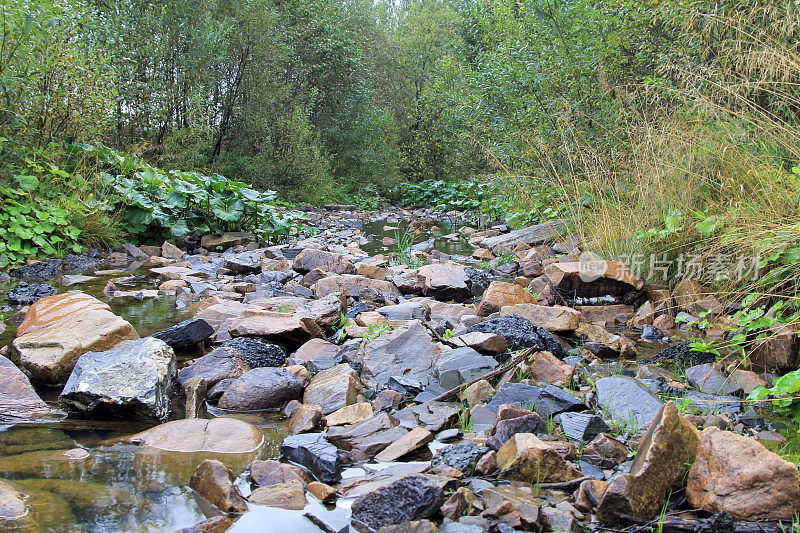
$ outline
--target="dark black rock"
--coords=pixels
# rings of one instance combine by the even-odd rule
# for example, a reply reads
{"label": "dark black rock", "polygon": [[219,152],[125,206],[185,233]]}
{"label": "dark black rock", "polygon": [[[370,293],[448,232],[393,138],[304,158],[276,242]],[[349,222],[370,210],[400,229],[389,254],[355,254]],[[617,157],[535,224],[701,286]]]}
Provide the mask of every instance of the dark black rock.
{"label": "dark black rock", "polygon": [[550,352],[561,360],[568,355],[560,342],[554,335],[545,329],[516,314],[510,314],[482,322],[471,327],[470,332],[476,331],[496,334],[506,339],[511,350],[516,349],[527,348],[537,345],[542,349]]}
{"label": "dark black rock", "polygon": [[307,469],[321,482],[330,484],[337,483],[341,480],[341,464],[337,448],[328,441],[324,433],[308,433],[286,437],[280,447],[281,454],[284,458]]}
{"label": "dark black rock", "polygon": [[536,387],[520,383],[504,383],[492,398],[486,407],[490,410],[496,413],[501,405],[506,404],[511,404],[528,409],[532,409],[543,390],[541,387]]}
{"label": "dark black rock", "polygon": [[303,389],[300,380],[287,370],[282,368],[257,368],[247,372],[233,382],[220,399],[218,404],[219,408],[240,411],[262,410],[281,407],[291,400],[300,398]]}
{"label": "dark black rock", "polygon": [[481,297],[490,284],[492,279],[488,272],[470,267],[466,267],[465,272],[471,283],[471,288],[472,294],[476,297]]}
{"label": "dark black rock", "polygon": [[558,414],[570,411],[580,411],[584,410],[588,407],[577,398],[571,394],[560,388],[552,385],[547,385],[534,403],[535,411],[540,415],[545,418]]}
{"label": "dark black rock", "polygon": [[9,272],[10,276],[23,279],[29,281],[44,281],[51,280],[60,275],[63,269],[62,262],[60,259],[46,259],[48,260],[38,261],[30,264],[22,265],[14,269]]}
{"label": "dark black rock", "polygon": [[237,378],[226,378],[219,381],[212,387],[208,388],[206,395],[206,399],[210,401],[215,401],[219,400],[226,390],[235,382]]}
{"label": "dark black rock", "polygon": [[373,529],[425,518],[432,516],[440,507],[444,499],[443,489],[440,485],[424,475],[417,474],[401,477],[385,485],[379,487],[356,498],[352,505],[352,520]]}
{"label": "dark black rock", "polygon": [[192,318],[157,333],[152,336],[163,341],[175,349],[188,348],[193,347],[197,344],[202,342],[214,334],[214,328],[201,318]]}
{"label": "dark black rock", "polygon": [[473,442],[465,440],[459,443],[444,447],[438,450],[432,459],[431,463],[433,466],[442,465],[446,465],[457,469],[468,476],[472,474],[476,463],[488,450],[485,446],[480,446]]}
{"label": "dark black rock", "polygon": [[387,388],[395,391],[407,397],[415,396],[421,393],[424,389],[425,385],[419,381],[405,376],[391,376],[388,381]]}
{"label": "dark black rock", "polygon": [[64,263],[63,267],[65,271],[70,274],[79,274],[91,270],[98,269],[103,262],[99,256],[97,249],[90,249],[88,252],[80,254],[67,254],[64,259]]}
{"label": "dark black rock", "polygon": [[58,294],[58,291],[53,286],[46,284],[37,284],[29,285],[24,282],[20,282],[18,286],[8,292],[9,303],[13,305],[30,305],[42,298]]}
{"label": "dark black rock", "polygon": [[665,335],[660,329],[646,323],[642,328],[641,338],[647,340],[658,340],[662,339]]}
{"label": "dark black rock", "polygon": [[268,343],[255,338],[243,337],[238,337],[225,342],[222,346],[234,349],[241,353],[251,368],[268,367],[279,367],[283,365],[287,357],[285,350],[279,345]]}
{"label": "dark black rock", "polygon": [[560,415],[560,420],[563,432],[566,437],[577,442],[590,442],[601,433],[610,431],[610,429],[606,424],[601,417],[593,414],[568,412]]}
{"label": "dark black rock", "polygon": [[715,362],[717,357],[713,354],[695,351],[691,349],[691,342],[687,341],[668,346],[653,357],[653,362],[665,361],[669,361],[677,366],[682,367]]}
{"label": "dark black rock", "polygon": [[590,476],[595,479],[602,480],[605,478],[605,474],[599,469],[590,463],[583,460],[578,460],[578,467],[581,472],[584,476]]}

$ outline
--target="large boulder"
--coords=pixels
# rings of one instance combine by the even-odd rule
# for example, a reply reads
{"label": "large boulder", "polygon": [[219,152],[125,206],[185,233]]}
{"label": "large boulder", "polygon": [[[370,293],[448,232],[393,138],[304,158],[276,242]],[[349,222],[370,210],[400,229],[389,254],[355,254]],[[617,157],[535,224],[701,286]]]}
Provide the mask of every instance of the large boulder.
{"label": "large boulder", "polygon": [[335,274],[355,274],[355,266],[342,255],[337,253],[324,251],[312,248],[305,248],[296,256],[293,262],[292,269],[302,274],[305,274],[315,269]]}
{"label": "large boulder", "polygon": [[691,505],[713,513],[723,511],[733,516],[747,520],[776,519],[792,520],[800,509],[800,473],[796,464],[787,461],[767,449],[756,440],[711,426],[702,432],[695,462],[689,473],[686,494]]}
{"label": "large boulder", "polygon": [[218,402],[219,408],[240,411],[262,410],[281,407],[293,399],[299,399],[302,393],[302,385],[299,379],[289,371],[284,368],[275,368],[265,367],[251,370],[242,375],[229,386]]}
{"label": "large boulder", "polygon": [[431,339],[427,330],[419,322],[414,322],[409,327],[397,329],[384,334],[366,345],[363,351],[363,363],[362,379],[369,388],[384,389],[392,376],[401,376],[424,384],[428,382],[434,362],[441,350]]}
{"label": "large boulder", "polygon": [[112,311],[109,306],[96,298],[81,292],[67,292],[69,293],[58,294],[40,299],[30,306],[22,323],[17,327],[16,335],[20,336],[71,316],[89,310],[99,310]]}
{"label": "large boulder", "polygon": [[218,454],[249,454],[258,451],[264,443],[264,435],[261,430],[246,422],[232,418],[219,418],[207,419],[195,418],[168,422],[154,427],[129,437],[130,442],[138,443],[161,451],[190,453],[203,452]]}
{"label": "large boulder", "polygon": [[214,328],[204,320],[199,318],[193,318],[177,324],[159,332],[154,334],[153,337],[162,340],[174,349],[184,349],[193,347],[209,338],[214,332]]}
{"label": "large boulder", "polygon": [[439,508],[444,500],[444,493],[440,484],[424,475],[417,474],[394,478],[370,491],[358,496],[352,504],[352,520],[374,530],[384,526],[395,525],[432,516]]}
{"label": "large boulder", "polygon": [[624,264],[618,261],[611,261],[593,260],[565,263],[552,263],[545,267],[545,275],[550,282],[552,287],[567,298],[573,299],[577,297],[588,298],[606,296],[623,297],[631,293],[635,293],[643,288],[645,282]]}
{"label": "large boulder", "polygon": [[597,380],[595,384],[597,391],[597,400],[601,408],[608,410],[611,418],[619,423],[626,425],[628,429],[635,432],[649,424],[657,415],[663,404],[659,398],[638,380],[624,376],[612,376]]}
{"label": "large boulder", "polygon": [[267,311],[248,310],[230,324],[228,329],[232,337],[244,336],[249,337],[257,337],[273,341],[285,343],[294,347],[298,347],[311,338],[322,336],[322,332],[318,325],[313,319],[292,314]]}
{"label": "large boulder", "polygon": [[348,364],[343,363],[317,373],[311,380],[303,395],[303,403],[320,405],[325,416],[348,405],[355,404],[361,387],[358,376],[354,369]]}
{"label": "large boulder", "polygon": [[437,263],[435,264],[425,265],[419,268],[418,273],[423,279],[423,294],[442,300],[464,301],[472,296],[471,281],[463,266],[455,263]]}
{"label": "large boulder", "polygon": [[532,247],[546,244],[550,244],[561,238],[566,230],[566,226],[562,220],[554,220],[540,224],[502,234],[494,234],[488,233],[483,237],[474,241],[482,247],[491,250],[496,254],[512,249],[519,244],[523,243]]}
{"label": "large boulder", "polygon": [[58,416],[59,412],[52,409],[39,397],[31,385],[26,375],[5,357],[0,356],[0,423],[12,423],[52,418]]}
{"label": "large boulder", "polygon": [[[4,522],[9,521],[17,520],[24,517],[28,514],[29,510],[25,501],[26,496],[19,492],[6,482],[0,480],[0,521]],[[10,530],[16,529],[12,523]]]}
{"label": "large boulder", "polygon": [[536,297],[518,284],[500,281],[493,281],[483,294],[479,305],[477,309],[477,314],[484,317],[501,310],[501,308],[508,306],[515,306],[519,304],[536,304]]}
{"label": "large boulder", "polygon": [[496,334],[506,339],[509,348],[514,349],[527,348],[535,346],[548,351],[561,359],[566,357],[566,353],[560,341],[551,333],[545,329],[516,314],[509,314],[478,323],[470,328],[470,332],[479,332]]}
{"label": "large boulder", "polygon": [[176,373],[175,356],[172,348],[159,339],[149,337],[129,343],[123,347],[101,352],[88,352],[80,357],[60,396],[62,402],[84,413],[103,416],[130,416],[146,419],[161,419],[169,413],[169,393]]}
{"label": "large boulder", "polygon": [[18,337],[12,342],[19,355],[19,362],[35,380],[51,384],[60,383],[66,380],[79,357],[89,351],[99,352],[111,349],[122,341],[138,339],[138,334],[128,322],[105,309],[87,309],[67,316],[59,320],[51,322],[44,327],[33,329]]}
{"label": "large boulder", "polygon": [[682,488],[687,473],[696,456],[699,439],[699,433],[692,423],[680,416],[674,403],[669,402],[660,409],[650,427],[641,440],[630,472],[613,479],[598,506],[598,518],[605,523],[615,522],[621,513],[646,519],[653,518],[663,506],[671,492]]}

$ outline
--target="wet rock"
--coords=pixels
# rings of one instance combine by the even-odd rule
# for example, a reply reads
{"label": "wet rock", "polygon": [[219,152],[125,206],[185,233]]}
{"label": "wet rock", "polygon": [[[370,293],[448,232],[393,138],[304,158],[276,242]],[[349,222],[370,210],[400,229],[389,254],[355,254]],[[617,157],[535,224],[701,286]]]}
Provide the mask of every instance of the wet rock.
{"label": "wet rock", "polygon": [[519,315],[511,314],[484,321],[471,327],[469,331],[475,332],[493,333],[505,338],[511,349],[529,348],[536,345],[562,359],[566,356],[566,352],[557,338],[543,328],[535,325]]}
{"label": "wet rock", "polygon": [[37,394],[31,385],[26,375],[22,372],[7,358],[0,356],[0,422],[11,423],[44,419],[51,419],[59,416],[59,412],[50,408]]}
{"label": "wet rock", "polygon": [[214,329],[204,320],[199,318],[193,318],[188,320],[184,321],[152,335],[155,338],[162,340],[174,349],[181,349],[190,348],[206,340],[214,333]]}
{"label": "wet rock", "polygon": [[686,378],[689,384],[704,393],[716,395],[727,395],[734,394],[742,391],[734,383],[713,364],[696,365],[686,369]]}
{"label": "wet rock", "polygon": [[690,504],[696,508],[702,508],[710,512],[724,511],[735,517],[749,520],[770,519],[792,519],[796,514],[800,500],[800,473],[796,464],[786,461],[753,439],[712,427],[704,430],[701,435],[696,459],[689,473],[686,493]]}
{"label": "wet rock", "polygon": [[587,442],[591,441],[600,434],[611,430],[602,419],[602,418],[596,415],[587,413],[568,413],[560,414],[560,420],[563,432],[565,436],[574,441],[581,442]]}
{"label": "wet rock", "polygon": [[438,378],[440,386],[448,390],[488,373],[499,364],[491,357],[481,355],[471,348],[465,347],[441,352],[434,363],[434,375]]}
{"label": "wet rock", "polygon": [[395,415],[405,427],[410,428],[420,426],[433,432],[437,432],[455,423],[460,411],[460,407],[456,404],[452,403],[436,401],[425,401],[424,403],[410,407],[404,409],[395,413]]}
{"label": "wet rock", "polygon": [[663,405],[661,400],[636,379],[624,376],[613,376],[599,379],[595,382],[597,393],[597,400],[602,409],[607,409],[613,420],[627,425],[631,430],[635,431],[645,426],[651,422]]}
{"label": "wet rock", "polygon": [[98,352],[108,350],[125,340],[133,340],[138,338],[138,334],[128,322],[104,309],[91,308],[50,321],[50,316],[46,327],[37,327],[37,322],[32,320],[26,326],[25,333],[14,340],[13,345],[20,355],[20,363],[31,375],[34,379],[47,383],[57,383],[65,381],[79,357],[86,352],[93,351]]}
{"label": "wet rock", "polygon": [[129,416],[158,419],[165,417],[169,411],[169,395],[176,372],[174,351],[167,344],[160,340],[150,337],[131,342],[123,347],[101,352],[87,352],[79,358],[59,398],[64,403],[84,413],[99,416]]}
{"label": "wet rock", "polygon": [[328,252],[312,248],[305,248],[296,256],[293,262],[292,269],[304,275],[313,269],[317,269],[334,274],[355,274],[355,266],[342,255],[337,253]]}
{"label": "wet rock", "polygon": [[469,513],[475,504],[476,498],[473,492],[469,489],[465,487],[460,487],[446,500],[442,506],[440,511],[443,517],[452,520],[456,520],[460,517]]}
{"label": "wet rock", "polygon": [[431,463],[433,466],[446,465],[456,469],[467,475],[472,475],[477,463],[482,456],[486,454],[488,450],[485,446],[481,446],[471,441],[466,440],[459,443],[440,448],[433,457]]}
{"label": "wet rock", "polygon": [[332,293],[339,293],[348,298],[355,298],[363,302],[370,302],[382,305],[396,302],[401,293],[399,289],[391,282],[376,280],[362,276],[345,274],[341,275],[329,276],[317,281],[314,285],[314,290],[316,298],[323,298]]}
{"label": "wet rock", "polygon": [[296,407],[292,412],[287,423],[287,433],[290,435],[296,435],[302,433],[307,433],[316,429],[322,420],[322,409],[317,405],[311,405],[303,404]]}
{"label": "wet rock", "polygon": [[256,427],[243,421],[232,418],[214,418],[210,419],[194,418],[185,420],[177,420],[156,426],[133,436],[128,440],[156,449],[169,452],[186,452],[230,453],[245,454],[252,453],[260,449],[264,442],[264,434]]}
{"label": "wet rock", "polygon": [[286,360],[286,352],[281,346],[265,342],[259,339],[248,337],[238,337],[222,343],[222,347],[235,350],[242,354],[244,359],[250,368],[271,367],[278,367],[283,365]]}
{"label": "wet rock", "polygon": [[185,399],[185,403],[184,418],[188,419],[197,418],[203,418],[206,413],[206,407],[205,402],[207,390],[207,384],[203,378],[198,376],[190,379],[184,383],[183,388]]}
{"label": "wet rock", "polygon": [[29,285],[22,281],[18,286],[8,292],[8,297],[10,305],[30,305],[43,298],[58,294],[58,291],[53,286],[45,284],[39,284]]}
{"label": "wet rock", "polygon": [[290,372],[283,368],[276,368],[264,367],[248,371],[231,384],[219,400],[218,404],[219,408],[239,411],[260,410],[281,407],[289,401],[300,398],[302,391],[302,386],[299,380]]}
{"label": "wet rock", "polygon": [[663,506],[670,492],[682,487],[690,465],[694,462],[699,440],[699,433],[693,424],[679,415],[675,403],[669,402],[661,408],[649,429],[640,442],[637,454],[629,473],[618,476],[611,481],[598,507],[598,518],[605,523],[615,523],[621,513],[646,519],[654,517]]}
{"label": "wet rock", "polygon": [[324,433],[308,433],[286,437],[280,447],[282,456],[287,460],[302,466],[307,469],[320,481],[324,483],[337,483],[341,478],[341,465],[336,447],[329,443]]}
{"label": "wet rock", "polygon": [[518,315],[526,319],[532,323],[545,329],[551,332],[569,332],[577,329],[581,316],[580,312],[572,308],[561,306],[544,306],[533,303],[521,303],[521,304],[506,306],[499,310],[501,315],[506,315],[513,314]]}
{"label": "wet rock", "polygon": [[195,360],[187,367],[181,369],[178,373],[178,383],[182,386],[190,379],[199,377],[205,381],[209,389],[221,381],[227,379],[236,379],[251,369],[240,352],[222,346]]}
{"label": "wet rock", "polygon": [[520,304],[536,304],[536,299],[533,295],[518,284],[499,281],[493,281],[483,294],[477,309],[477,314],[484,317],[499,311],[504,307],[511,307]]}
{"label": "wet rock", "polygon": [[540,521],[545,531],[562,532],[575,533],[578,529],[578,524],[574,514],[567,509],[563,509],[556,507],[541,507]]}
{"label": "wet rock", "polygon": [[29,281],[46,281],[55,279],[63,271],[61,259],[46,259],[48,260],[38,261],[28,264],[22,265],[9,271],[9,276]]}
{"label": "wet rock", "polygon": [[292,481],[298,481],[304,486],[311,482],[311,479],[305,470],[297,466],[286,464],[273,460],[254,460],[250,466],[250,478],[257,486],[268,486],[280,484]]}
{"label": "wet rock", "polygon": [[628,455],[628,450],[625,444],[616,439],[611,435],[607,433],[601,433],[590,442],[584,449],[583,457],[587,460],[603,468],[613,468],[625,461]]}
{"label": "wet rock", "polygon": [[399,524],[412,520],[418,520],[432,516],[440,507],[444,499],[444,495],[441,486],[424,475],[411,475],[398,478],[367,493],[357,497],[352,505],[352,519],[355,525],[360,524],[375,529],[385,526]]}
{"label": "wet rock", "polygon": [[464,301],[472,296],[471,285],[471,281],[462,265],[451,263],[438,263],[423,266],[418,269],[419,274],[423,279],[423,294],[445,301],[451,300],[456,301]]}
{"label": "wet rock", "polygon": [[437,345],[433,343],[426,329],[420,323],[413,323],[408,328],[401,328],[385,333],[365,346],[362,362],[363,366],[362,379],[367,387],[377,389],[385,389],[391,376],[402,376],[427,384],[433,365],[441,350]]}
{"label": "wet rock", "polygon": [[501,478],[529,482],[533,480],[537,482],[563,482],[581,477],[581,473],[564,460],[555,448],[537,438],[535,435],[527,433],[517,433],[497,451],[497,462]]}
{"label": "wet rock", "polygon": [[252,492],[248,498],[250,502],[266,506],[298,511],[303,509],[306,505],[306,500],[304,486],[299,482],[295,480],[287,482],[258,488]]}
{"label": "wet rock", "polygon": [[329,440],[339,448],[348,451],[356,451],[367,457],[372,457],[407,433],[408,430],[400,426],[399,420],[385,413],[379,413],[378,415],[359,423],[350,426],[329,428],[327,432]]}
{"label": "wet rock", "polygon": [[323,414],[328,415],[348,405],[356,403],[357,396],[360,391],[359,377],[350,365],[343,363],[322,371],[315,375],[306,389],[303,398],[303,403],[321,405],[323,409]]}
{"label": "wet rock", "polygon": [[361,422],[374,416],[372,405],[368,403],[363,402],[348,405],[337,410],[325,417],[326,425],[329,427],[340,425],[355,424]]}
{"label": "wet rock", "polygon": [[233,337],[259,337],[273,341],[282,342],[297,348],[311,338],[321,336],[322,332],[316,322],[312,319],[291,314],[267,311],[247,310],[238,318],[234,319],[227,329]]}
{"label": "wet rock", "polygon": [[184,254],[183,250],[182,250],[175,245],[169,242],[165,241],[161,247],[161,256],[168,259],[174,259],[178,260],[182,258]]}
{"label": "wet rock", "polygon": [[206,459],[196,468],[189,482],[189,486],[201,496],[222,511],[228,513],[242,513],[247,511],[247,505],[245,501],[238,493],[233,483],[236,477],[221,461]]}
{"label": "wet rock", "polygon": [[394,442],[374,457],[377,461],[387,462],[394,461],[415,450],[433,441],[433,434],[429,431],[422,428],[414,428]]}
{"label": "wet rock", "polygon": [[537,530],[539,525],[539,511],[541,503],[534,488],[529,486],[521,486],[507,485],[505,486],[491,487],[484,490],[482,495],[484,504],[487,508],[497,508],[502,505],[508,505],[518,514],[522,525],[527,530]]}
{"label": "wet rock", "polygon": [[233,526],[233,521],[226,516],[219,515],[197,523],[191,526],[177,530],[175,533],[224,533]]}
{"label": "wet rock", "polygon": [[19,492],[6,482],[0,480],[0,520],[7,521],[19,520],[28,514],[28,507],[25,501],[25,495]]}
{"label": "wet rock", "polygon": [[667,347],[658,353],[653,358],[653,362],[666,361],[670,362],[678,367],[685,367],[699,364],[712,363],[716,362],[716,355],[709,354],[692,350],[690,341],[684,341]]}

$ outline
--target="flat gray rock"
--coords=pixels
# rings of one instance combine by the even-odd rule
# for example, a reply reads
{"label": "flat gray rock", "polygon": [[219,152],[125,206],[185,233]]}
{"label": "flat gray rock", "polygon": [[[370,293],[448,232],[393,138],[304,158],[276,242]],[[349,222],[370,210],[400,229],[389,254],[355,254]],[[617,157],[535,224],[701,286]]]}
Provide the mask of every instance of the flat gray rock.
{"label": "flat gray rock", "polygon": [[596,380],[597,400],[603,410],[607,409],[612,419],[618,422],[628,425],[631,430],[636,430],[645,426],[651,422],[663,404],[661,400],[645,386],[634,378],[623,376],[612,376]]}

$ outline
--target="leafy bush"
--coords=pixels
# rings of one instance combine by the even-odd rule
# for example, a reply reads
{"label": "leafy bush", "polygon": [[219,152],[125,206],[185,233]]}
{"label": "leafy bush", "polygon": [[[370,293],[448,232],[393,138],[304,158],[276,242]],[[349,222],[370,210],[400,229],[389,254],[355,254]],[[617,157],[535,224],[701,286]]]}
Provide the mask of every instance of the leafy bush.
{"label": "leafy bush", "polygon": [[418,183],[403,183],[392,189],[391,193],[394,199],[402,204],[417,207],[423,207],[432,206],[437,209],[444,210],[476,211],[480,209],[483,203],[490,198],[490,185],[475,180],[463,181],[424,180]]}
{"label": "leafy bush", "polygon": [[800,398],[797,397],[800,393],[800,370],[795,370],[775,379],[772,386],[768,388],[761,386],[755,388],[748,397],[749,400],[762,400],[768,398],[773,399],[772,404],[773,408],[780,413],[792,418],[796,423],[800,423]]}
{"label": "leafy bush", "polygon": [[250,231],[266,240],[288,234],[300,216],[295,213],[280,214],[271,202],[277,198],[274,191],[258,192],[243,183],[229,180],[219,174],[205,175],[198,172],[166,171],[154,167],[135,157],[123,154],[105,146],[75,145],[80,149],[97,156],[102,164],[115,174],[105,173],[101,175],[102,183],[113,190],[105,199],[108,209],[120,212],[126,231],[133,235],[148,238],[178,237],[197,231],[204,233],[239,230]]}

